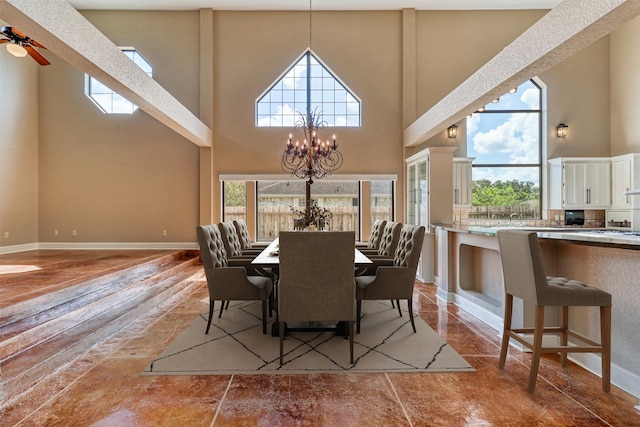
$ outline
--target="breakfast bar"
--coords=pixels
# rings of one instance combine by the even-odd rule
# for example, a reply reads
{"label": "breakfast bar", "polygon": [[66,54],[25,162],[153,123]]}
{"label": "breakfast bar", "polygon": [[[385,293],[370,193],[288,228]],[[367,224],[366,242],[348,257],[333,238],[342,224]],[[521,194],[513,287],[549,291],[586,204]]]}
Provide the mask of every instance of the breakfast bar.
{"label": "breakfast bar", "polygon": [[[545,271],[548,275],[569,277],[602,289],[610,293],[613,299],[612,324],[612,380],[637,394],[640,390],[640,363],[636,355],[640,353],[640,287],[638,283],[640,276],[640,237],[631,232],[621,232],[616,230],[573,228],[523,228],[537,232],[539,237],[545,264]],[[494,328],[498,331],[502,330],[504,291],[501,261],[496,234],[499,227],[463,227],[447,224],[432,224],[435,236],[435,253],[434,280],[438,287],[438,296],[441,300],[458,305]],[[596,311],[585,307],[572,307],[571,312],[572,326],[584,335],[599,339],[599,323]],[[525,306],[517,299],[514,303],[514,324],[523,327],[531,326],[533,321],[533,308]],[[570,358],[593,372],[600,373],[600,359],[598,355],[572,354]],[[550,323],[559,319],[559,311],[547,311],[546,317]]]}

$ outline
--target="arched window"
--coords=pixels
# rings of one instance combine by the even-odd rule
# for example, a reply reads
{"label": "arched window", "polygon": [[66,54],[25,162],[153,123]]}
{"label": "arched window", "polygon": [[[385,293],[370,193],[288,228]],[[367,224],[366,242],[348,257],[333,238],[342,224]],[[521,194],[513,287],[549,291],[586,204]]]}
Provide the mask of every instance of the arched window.
{"label": "arched window", "polygon": [[359,127],[361,123],[361,111],[360,100],[315,56],[311,50],[307,49],[275,83],[259,97],[256,103],[256,127],[293,127],[300,114],[305,114],[313,111],[322,112],[322,118],[328,127]]}
{"label": "arched window", "polygon": [[542,145],[541,119],[542,89],[532,80],[528,80],[517,88],[485,106],[484,110],[475,112],[467,121],[467,156],[474,157],[472,170],[473,190],[473,208],[469,214],[470,218],[502,219],[523,218],[540,218],[541,201]]}
{"label": "arched window", "polygon": [[[131,114],[139,108],[137,106],[97,80],[89,75],[85,74],[85,95],[89,97],[100,110],[108,114]],[[152,66],[133,48],[121,48],[124,54],[128,57],[152,78]]]}

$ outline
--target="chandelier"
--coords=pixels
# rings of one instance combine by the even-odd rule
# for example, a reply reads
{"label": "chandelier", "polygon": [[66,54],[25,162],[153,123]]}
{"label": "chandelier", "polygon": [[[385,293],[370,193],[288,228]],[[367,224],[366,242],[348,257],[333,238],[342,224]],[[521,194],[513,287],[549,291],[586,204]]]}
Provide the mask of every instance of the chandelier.
{"label": "chandelier", "polygon": [[[298,140],[293,144],[293,135],[290,133],[282,158],[281,164],[283,170],[298,178],[307,180],[307,207],[309,207],[310,200],[309,191],[309,184],[312,184],[314,179],[321,179],[329,176],[343,164],[343,156],[337,149],[336,137],[334,134],[331,140],[321,141],[320,132],[328,124],[323,120],[321,111],[316,108],[312,110],[309,96],[307,92],[307,111],[306,115],[298,111],[300,117],[295,124],[295,131],[303,130],[305,138],[301,145]],[[312,46],[312,0],[309,0],[309,51]],[[311,79],[310,70],[310,58],[307,54],[307,79]]]}
{"label": "chandelier", "polygon": [[326,122],[322,120],[322,112],[318,112],[317,108],[313,111],[308,111],[306,115],[299,113],[300,117],[295,123],[295,130],[303,130],[305,138],[301,145],[298,139],[295,144],[291,141],[294,135],[290,134],[282,157],[282,169],[301,179],[307,179],[310,185],[314,179],[323,179],[342,166],[343,156],[338,150],[335,134],[331,140],[322,141],[319,131],[326,126]]}

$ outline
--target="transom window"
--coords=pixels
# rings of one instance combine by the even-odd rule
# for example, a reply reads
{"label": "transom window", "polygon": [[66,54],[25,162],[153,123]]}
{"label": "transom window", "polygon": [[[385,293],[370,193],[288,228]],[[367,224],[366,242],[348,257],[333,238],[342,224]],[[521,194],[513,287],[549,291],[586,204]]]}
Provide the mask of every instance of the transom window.
{"label": "transom window", "polygon": [[268,90],[259,97],[256,103],[256,127],[293,127],[301,114],[313,111],[322,112],[322,119],[327,127],[359,127],[361,123],[361,109],[360,100],[308,49]]}
{"label": "transom window", "polygon": [[[100,110],[107,114],[131,114],[139,108],[137,106],[94,78],[85,73],[85,95],[89,97]],[[128,57],[152,78],[152,67],[134,48],[121,48],[124,54]]]}
{"label": "transom window", "polygon": [[486,105],[484,111],[476,111],[467,121],[467,156],[474,157],[472,172],[473,190],[472,194],[473,206],[468,218],[504,219],[521,218],[540,218],[541,182],[541,148],[541,115],[542,93],[541,88],[532,79],[520,85],[516,90],[503,95],[496,101]]}

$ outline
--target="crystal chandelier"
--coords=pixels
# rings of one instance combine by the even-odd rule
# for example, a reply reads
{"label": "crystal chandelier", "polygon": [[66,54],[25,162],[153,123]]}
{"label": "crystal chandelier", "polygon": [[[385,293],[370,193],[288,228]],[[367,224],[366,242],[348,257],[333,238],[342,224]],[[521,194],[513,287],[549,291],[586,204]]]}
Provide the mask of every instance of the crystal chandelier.
{"label": "crystal chandelier", "polygon": [[336,138],[334,134],[331,140],[323,141],[320,137],[320,130],[326,126],[326,122],[322,120],[322,112],[318,112],[317,108],[313,111],[308,111],[306,115],[299,113],[300,117],[295,123],[295,130],[303,130],[305,138],[301,144],[298,139],[295,144],[291,141],[294,135],[290,134],[282,157],[282,169],[301,179],[306,179],[311,185],[314,179],[321,179],[330,175],[334,171],[341,167],[344,158],[337,148]]}

